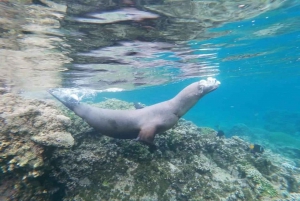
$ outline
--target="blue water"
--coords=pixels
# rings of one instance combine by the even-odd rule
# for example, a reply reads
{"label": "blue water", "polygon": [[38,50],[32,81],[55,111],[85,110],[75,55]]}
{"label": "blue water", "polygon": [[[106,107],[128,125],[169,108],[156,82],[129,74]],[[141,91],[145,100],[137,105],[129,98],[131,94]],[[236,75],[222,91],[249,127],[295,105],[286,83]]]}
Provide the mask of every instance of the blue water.
{"label": "blue water", "polygon": [[[208,95],[199,101],[196,106],[189,111],[183,118],[192,121],[199,126],[207,126],[215,128],[229,128],[238,123],[244,123],[249,126],[264,127],[264,116],[268,113],[274,111],[286,112],[291,113],[300,112],[300,50],[300,5],[292,5],[273,11],[268,12],[254,18],[242,21],[225,24],[222,26],[208,31],[214,33],[218,33],[222,36],[204,41],[189,41],[189,47],[202,53],[216,53],[217,57],[212,59],[211,63],[218,63],[220,72],[216,77],[222,83],[219,89]],[[98,94],[96,101],[100,100],[104,97],[116,98],[132,102],[141,102],[149,105],[166,100],[172,97],[183,88],[189,84],[202,78],[194,78],[175,83],[161,86],[149,87],[142,89],[131,91],[115,93],[104,93]],[[204,46],[209,47],[207,50],[198,50]],[[170,59],[167,54],[164,59]],[[198,54],[195,50],[194,54]]]}
{"label": "blue water", "polygon": [[[264,13],[255,17],[238,21],[227,19],[227,23],[212,23],[208,26],[213,28],[203,31],[201,26],[186,30],[187,38],[198,38],[187,42],[181,32],[168,26],[182,27],[182,23],[172,22],[161,26],[153,22],[163,22],[169,18],[161,14],[153,21],[146,19],[142,21],[134,21],[130,20],[95,23],[80,22],[73,19],[83,19],[94,13],[93,9],[76,13],[68,12],[63,20],[48,27],[41,22],[40,27],[42,31],[36,31],[33,25],[19,31],[24,39],[19,52],[13,52],[19,60],[15,59],[8,59],[1,70],[0,87],[9,88],[19,93],[37,88],[45,93],[50,88],[74,88],[85,94],[85,89],[99,90],[118,87],[128,91],[109,93],[98,93],[93,101],[97,102],[107,98],[115,98],[131,102],[141,102],[147,105],[151,105],[171,98],[187,85],[211,75],[217,78],[222,83],[219,89],[201,99],[184,117],[198,125],[220,129],[229,130],[236,124],[243,123],[250,127],[270,128],[270,123],[274,125],[282,122],[286,125],[284,129],[278,129],[292,135],[300,131],[297,127],[300,110],[299,80],[300,72],[299,66],[300,60],[300,1],[286,1],[278,8]],[[143,32],[136,34],[122,35],[122,25],[127,30],[136,29]],[[29,17],[20,12],[20,16],[15,19],[16,27],[24,27],[23,22],[17,19]],[[3,37],[7,43],[16,37],[8,31]],[[4,6],[1,13],[9,16],[9,6]],[[101,10],[100,14],[111,10],[118,10],[119,6]],[[29,71],[12,72],[11,66]],[[251,9],[239,9],[235,12],[243,12],[251,14]],[[2,30],[10,30],[10,24],[5,24]],[[4,58],[10,58],[10,52],[4,51]],[[277,117],[270,121],[270,114],[275,112]],[[76,1],[69,1],[68,6],[76,5]],[[148,27],[153,28],[155,34],[146,34],[152,31]],[[41,39],[50,39],[45,45]],[[136,12],[144,9],[137,5]],[[186,24],[190,26],[195,25],[187,20]],[[163,35],[165,30],[169,31],[167,37]],[[107,37],[107,33],[112,33],[112,37]],[[289,116],[296,116],[293,121]],[[288,129],[290,123],[293,128]],[[40,51],[41,55],[35,56]],[[43,10],[43,7],[35,7]],[[103,21],[101,17],[97,20]]]}

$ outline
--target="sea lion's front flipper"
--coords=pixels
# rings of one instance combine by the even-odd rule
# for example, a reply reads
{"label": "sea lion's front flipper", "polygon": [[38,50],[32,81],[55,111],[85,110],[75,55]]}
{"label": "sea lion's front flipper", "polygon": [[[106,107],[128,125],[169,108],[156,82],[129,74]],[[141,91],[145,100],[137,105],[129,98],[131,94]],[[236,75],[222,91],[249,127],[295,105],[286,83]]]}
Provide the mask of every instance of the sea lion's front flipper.
{"label": "sea lion's front flipper", "polygon": [[138,136],[137,139],[140,142],[144,144],[148,145],[151,152],[156,150],[157,148],[155,144],[153,143],[156,132],[156,128],[154,127],[143,127],[140,131]]}

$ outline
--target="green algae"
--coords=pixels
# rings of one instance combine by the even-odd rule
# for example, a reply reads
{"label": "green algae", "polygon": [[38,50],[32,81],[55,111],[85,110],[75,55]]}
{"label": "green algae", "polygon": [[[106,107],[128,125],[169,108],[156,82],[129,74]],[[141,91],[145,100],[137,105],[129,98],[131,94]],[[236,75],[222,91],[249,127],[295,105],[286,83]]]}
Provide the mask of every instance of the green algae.
{"label": "green algae", "polygon": [[244,165],[240,164],[239,163],[239,167],[241,171],[245,174],[246,178],[253,182],[255,189],[257,189],[261,197],[262,196],[267,196],[274,197],[278,195],[278,193],[277,191],[271,183],[271,182],[266,179],[256,168],[249,164]]}

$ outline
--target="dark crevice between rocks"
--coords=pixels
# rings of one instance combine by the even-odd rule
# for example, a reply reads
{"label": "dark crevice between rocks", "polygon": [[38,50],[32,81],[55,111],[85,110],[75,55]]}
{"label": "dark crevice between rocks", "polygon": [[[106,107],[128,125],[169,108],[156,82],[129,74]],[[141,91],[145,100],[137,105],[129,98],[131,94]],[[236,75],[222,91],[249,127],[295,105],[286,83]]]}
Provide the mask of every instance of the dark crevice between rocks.
{"label": "dark crevice between rocks", "polygon": [[66,189],[65,185],[58,182],[56,178],[53,174],[54,171],[53,170],[58,168],[57,163],[55,160],[50,160],[47,158],[51,158],[56,148],[54,147],[45,147],[43,155],[46,160],[45,163],[45,168],[44,173],[42,176],[38,177],[38,180],[41,184],[43,186],[48,190],[49,197],[49,201],[62,201],[65,196]]}
{"label": "dark crevice between rocks", "polygon": [[37,180],[40,184],[42,186],[44,186],[47,190],[47,192],[49,197],[49,201],[62,201],[65,195],[65,189],[64,185],[61,184],[56,181],[56,180],[49,176],[49,173],[45,173],[44,175],[39,177]]}
{"label": "dark crevice between rocks", "polygon": [[38,5],[46,7],[50,7],[48,5],[39,0],[32,0],[32,3]]}

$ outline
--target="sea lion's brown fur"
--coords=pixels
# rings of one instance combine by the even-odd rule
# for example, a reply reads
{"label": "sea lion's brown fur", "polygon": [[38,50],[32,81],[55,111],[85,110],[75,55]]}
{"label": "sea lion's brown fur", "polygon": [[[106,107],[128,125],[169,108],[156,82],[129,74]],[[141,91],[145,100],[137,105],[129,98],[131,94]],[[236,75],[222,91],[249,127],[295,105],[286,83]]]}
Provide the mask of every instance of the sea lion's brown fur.
{"label": "sea lion's brown fur", "polygon": [[91,126],[105,135],[116,138],[127,139],[134,139],[134,138],[149,145],[153,144],[154,137],[158,133],[164,132],[174,126],[181,117],[192,107],[196,104],[199,99],[208,93],[218,88],[220,82],[211,77],[206,80],[203,80],[190,84],[181,91],[173,98],[169,100],[137,110],[117,110],[103,109],[80,103],[72,98],[70,98],[66,101],[59,98],[50,91],[50,93],[87,122]]}

